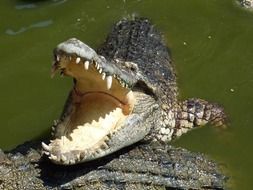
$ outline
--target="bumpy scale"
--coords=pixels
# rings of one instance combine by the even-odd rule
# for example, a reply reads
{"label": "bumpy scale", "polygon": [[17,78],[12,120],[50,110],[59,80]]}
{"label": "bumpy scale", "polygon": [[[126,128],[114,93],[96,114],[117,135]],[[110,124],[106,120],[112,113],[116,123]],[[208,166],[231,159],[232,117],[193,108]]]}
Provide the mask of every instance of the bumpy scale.
{"label": "bumpy scale", "polygon": [[54,138],[49,145],[41,143],[45,153],[54,163],[66,165],[88,161],[102,157],[141,140],[151,140],[167,143],[194,128],[209,123],[216,125],[224,125],[225,115],[222,108],[216,104],[210,103],[204,100],[195,98],[180,102],[177,98],[178,94],[175,73],[172,66],[168,49],[160,34],[150,23],[147,19],[135,18],[130,20],[124,19],[115,25],[102,46],[96,51],[74,37],[58,45],[54,51],[54,60],[52,68],[52,75],[59,70],[61,75],[73,77],[74,85],[65,104],[63,112],[59,120],[55,121],[52,131]]}

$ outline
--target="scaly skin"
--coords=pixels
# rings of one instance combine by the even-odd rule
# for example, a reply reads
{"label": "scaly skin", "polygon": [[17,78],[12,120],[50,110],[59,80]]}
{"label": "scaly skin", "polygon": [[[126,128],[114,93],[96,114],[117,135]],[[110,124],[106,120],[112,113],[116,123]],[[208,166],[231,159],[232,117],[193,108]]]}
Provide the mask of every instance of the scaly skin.
{"label": "scaly skin", "polygon": [[[57,164],[69,165],[96,159],[107,155],[142,140],[155,141],[167,143],[194,128],[210,123],[218,126],[223,125],[226,118],[222,108],[216,104],[210,103],[204,100],[195,98],[182,101],[177,100],[178,94],[175,72],[172,65],[168,49],[160,34],[150,23],[147,19],[135,18],[131,20],[124,19],[115,25],[103,45],[96,51],[77,39],[71,39],[58,45],[54,52],[55,60],[52,69],[53,73],[59,69],[63,75],[74,77],[74,86],[70,93],[60,120],[54,125],[54,140],[48,145],[44,143],[42,145],[49,158]],[[106,85],[102,81],[106,79]]]}
{"label": "scaly skin", "polygon": [[137,190],[141,189],[146,190],[186,189],[217,189],[221,190],[225,188],[226,177],[218,171],[217,165],[200,154],[192,153],[186,150],[169,146],[165,146],[150,144],[141,144],[128,147],[127,149],[121,150],[102,159],[73,166],[59,166],[50,162],[42,156],[40,148],[40,141],[33,143],[26,143],[8,153],[4,154],[0,149],[0,189],[7,190],[59,190],[63,189],[98,190]]}
{"label": "scaly skin", "polygon": [[[43,143],[44,152],[54,163],[68,165],[79,163],[73,166],[59,166],[49,162],[41,152],[40,142],[24,144],[8,153],[0,152],[0,189],[36,189],[40,190],[47,189],[119,189],[134,190],[141,189],[152,190],[181,189],[225,189],[226,177],[219,172],[216,164],[200,154],[191,153],[183,149],[166,146],[165,143],[196,127],[210,122],[217,125],[223,124],[225,116],[222,110],[219,106],[200,99],[190,99],[181,102],[177,100],[176,78],[172,67],[168,51],[160,35],[146,19],[135,19],[133,20],[123,20],[116,24],[103,46],[96,52],[78,40],[72,39],[59,45],[55,52],[56,61],[53,66],[53,71],[60,69],[62,73],[74,77],[74,86],[70,93],[60,120],[55,123],[53,130],[55,140],[48,145]],[[83,133],[103,128],[101,127],[112,129],[106,125],[99,126],[95,120],[92,124],[86,124],[74,133],[76,128],[72,129],[80,118],[84,120],[82,113],[90,116],[82,106],[99,108],[109,101],[109,106],[105,106],[101,111],[107,111],[107,109],[113,107],[113,110],[120,108],[123,113],[123,122],[103,137],[92,147],[76,150],[72,146],[87,146],[97,140],[93,133]],[[106,79],[107,90],[99,81],[101,68],[102,78]],[[130,145],[141,140],[157,141],[151,143]],[[92,137],[88,144],[81,142],[83,135],[85,141]],[[65,139],[62,144],[54,143],[61,138]],[[86,87],[82,82],[90,88],[87,99]],[[102,92],[91,93],[94,89]],[[83,80],[83,75],[91,75]],[[69,143],[70,148],[66,147],[64,143]],[[115,74],[117,79],[111,79]],[[115,116],[122,117],[121,113]],[[94,103],[94,98],[99,104]],[[89,160],[93,161],[80,164]],[[66,52],[73,51],[67,55]]]}

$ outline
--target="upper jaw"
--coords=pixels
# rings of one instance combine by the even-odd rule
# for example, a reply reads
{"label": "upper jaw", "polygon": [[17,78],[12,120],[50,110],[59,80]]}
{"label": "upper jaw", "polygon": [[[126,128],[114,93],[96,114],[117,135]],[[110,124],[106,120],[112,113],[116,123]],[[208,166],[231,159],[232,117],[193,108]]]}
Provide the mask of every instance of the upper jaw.
{"label": "upper jaw", "polygon": [[[116,61],[112,60],[108,60],[104,57],[97,54],[94,50],[84,43],[79,40],[75,38],[71,38],[71,39],[61,43],[55,48],[54,53],[54,59],[52,69],[52,76],[54,76],[55,72],[59,69],[63,69],[61,68],[65,66],[63,65],[59,65],[61,57],[63,56],[67,58],[67,59],[71,59],[74,58],[77,64],[82,62],[86,71],[92,65],[90,64],[94,64],[94,66],[101,75],[102,79],[109,77],[108,79],[111,80],[111,76],[118,80],[120,84],[124,87],[128,88],[132,88],[137,81],[137,80],[136,76],[132,73],[116,66]],[[109,83],[110,85],[110,80]]]}

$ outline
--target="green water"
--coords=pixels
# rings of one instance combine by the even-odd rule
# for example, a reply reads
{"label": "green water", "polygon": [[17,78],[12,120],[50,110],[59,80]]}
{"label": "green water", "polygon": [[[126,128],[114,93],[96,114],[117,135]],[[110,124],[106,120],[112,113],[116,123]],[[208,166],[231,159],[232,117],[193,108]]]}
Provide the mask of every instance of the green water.
{"label": "green water", "polygon": [[95,0],[91,1],[77,0],[51,0],[45,1],[19,0],[1,0],[0,5],[0,83],[1,89],[0,94],[1,118],[0,147],[6,150],[12,148],[25,141],[40,138],[49,134],[49,128],[54,120],[59,116],[63,103],[72,84],[71,80],[58,77],[52,80],[49,75],[53,48],[60,42],[72,37],[80,38],[92,47],[96,47],[102,42],[113,23],[125,16],[138,15],[150,18],[164,34],[172,53],[177,72],[181,98],[194,97],[199,97],[218,102],[224,106],[229,116],[229,127],[225,131],[208,126],[185,135],[173,144],[195,151],[202,152],[221,163],[224,169],[231,178],[230,183],[231,189],[251,190],[253,186],[252,170],[253,171],[252,151],[253,121],[253,63],[252,59],[253,45],[253,13],[243,10],[231,0],[182,0],[178,1],[172,0],[136,0],[132,1],[128,0],[121,1],[117,0]]}

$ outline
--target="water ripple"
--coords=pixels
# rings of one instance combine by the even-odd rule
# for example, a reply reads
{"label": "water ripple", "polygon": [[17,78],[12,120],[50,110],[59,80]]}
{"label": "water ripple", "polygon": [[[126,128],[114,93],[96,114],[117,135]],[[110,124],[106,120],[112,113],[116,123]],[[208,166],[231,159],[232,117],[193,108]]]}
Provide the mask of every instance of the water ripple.
{"label": "water ripple", "polygon": [[16,5],[15,8],[19,10],[24,9],[30,9],[38,7],[34,4],[19,4],[21,5]]}
{"label": "water ripple", "polygon": [[[33,9],[38,7],[42,5],[43,4],[40,2],[38,3],[24,3],[16,5],[15,7],[17,10],[28,9]],[[66,0],[52,0],[49,2],[47,2],[46,5],[53,6],[61,5],[62,4],[68,1]],[[44,4],[45,4],[45,2],[42,3]]]}
{"label": "water ripple", "polygon": [[30,25],[30,26],[25,27],[21,27],[19,30],[15,31],[12,29],[7,29],[5,32],[6,34],[11,35],[17,35],[21,33],[25,32],[30,29],[35,28],[39,28],[46,27],[52,24],[53,24],[53,20],[50,19],[50,20],[41,21]]}

